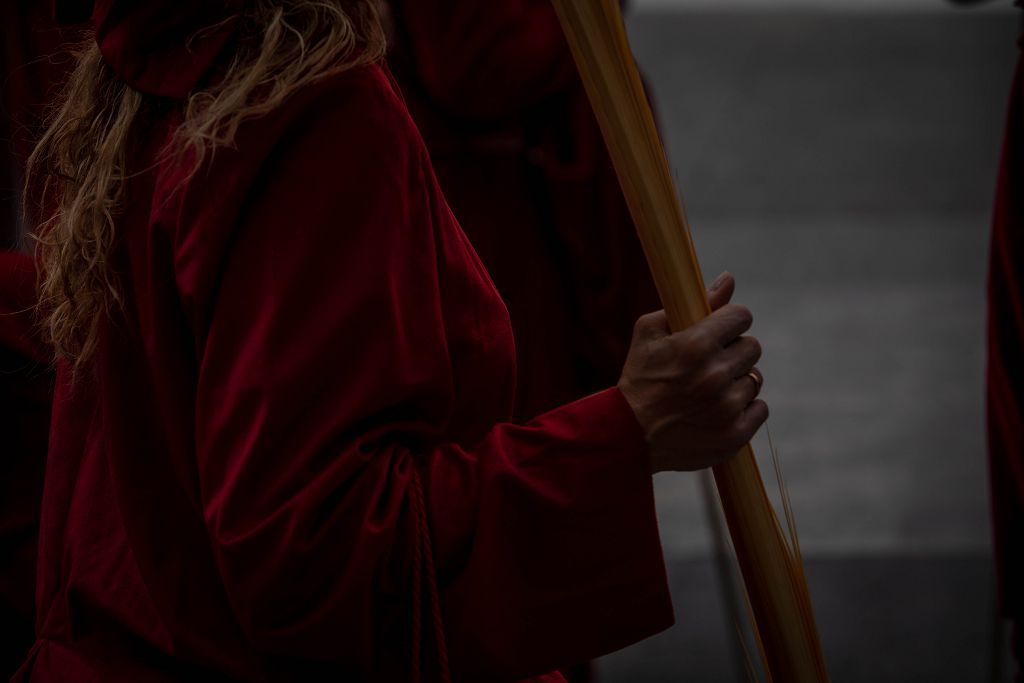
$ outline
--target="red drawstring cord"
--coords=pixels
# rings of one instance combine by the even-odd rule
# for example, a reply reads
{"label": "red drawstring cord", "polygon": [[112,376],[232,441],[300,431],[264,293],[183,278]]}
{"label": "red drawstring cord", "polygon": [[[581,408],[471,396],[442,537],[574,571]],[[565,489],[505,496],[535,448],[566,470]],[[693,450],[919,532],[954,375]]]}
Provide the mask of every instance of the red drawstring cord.
{"label": "red drawstring cord", "polygon": [[411,503],[412,510],[415,520],[415,550],[413,560],[413,596],[412,679],[413,683],[422,683],[422,599],[422,581],[426,579],[436,651],[440,683],[451,683],[448,655],[430,532],[422,484],[417,467],[413,464]]}

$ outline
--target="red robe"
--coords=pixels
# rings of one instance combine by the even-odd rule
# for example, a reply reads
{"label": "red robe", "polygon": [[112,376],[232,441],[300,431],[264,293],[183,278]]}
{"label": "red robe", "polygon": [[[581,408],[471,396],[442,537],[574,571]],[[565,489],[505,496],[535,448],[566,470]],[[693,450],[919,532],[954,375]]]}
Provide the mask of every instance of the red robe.
{"label": "red robe", "polygon": [[19,665],[32,643],[34,618],[33,599],[36,545],[45,461],[53,375],[49,370],[49,353],[36,339],[32,312],[35,298],[35,271],[31,260],[24,255],[0,251],[0,434],[3,440],[3,449],[0,458],[0,631],[4,634],[0,642],[0,678],[6,680]]}
{"label": "red robe", "polygon": [[[366,66],[324,80],[294,95],[277,111],[242,126],[235,149],[219,150],[210,166],[186,181],[181,167],[156,157],[178,120],[178,106],[148,107],[140,124],[113,263],[125,294],[125,310],[104,326],[97,356],[72,386],[66,366],[60,368],[44,494],[39,568],[37,641],[18,681],[190,681],[229,676],[245,680],[409,680],[418,667],[432,681],[446,649],[454,680],[505,681],[527,678],[622,647],[671,625],[672,614],[658,536],[645,440],[630,409],[616,389],[605,390],[518,426],[508,423],[514,391],[514,350],[506,309],[439,192],[424,146],[382,69]],[[175,53],[173,32],[211,20],[209,2],[146,3],[138,12],[115,0],[98,5],[98,36],[111,68],[142,91],[178,99],[204,78],[231,37],[232,24]],[[441,601],[434,620],[431,567]]]}
{"label": "red robe", "polygon": [[0,634],[0,680],[6,680],[18,666],[33,642],[33,594],[37,530],[45,460],[52,385],[49,352],[36,341],[33,316],[35,273],[30,259],[5,250],[20,244],[20,197],[25,163],[47,102],[62,79],[71,60],[54,57],[61,43],[74,37],[68,32],[59,31],[48,18],[45,5],[37,0],[5,0],[0,3],[0,217],[0,445]]}
{"label": "red robe", "polygon": [[444,193],[508,306],[516,339],[519,365],[515,415],[525,418],[618,380],[635,318],[660,307],[636,234],[597,125],[550,0],[390,0],[394,36],[390,60],[417,125],[422,130]]}
{"label": "red robe", "polygon": [[[989,463],[1001,614],[1016,622],[1015,647],[1020,665],[1024,667],[1024,60],[1023,56],[1018,64],[1010,101],[993,221],[989,268],[988,353],[987,390]],[[1017,679],[1024,681],[1024,668]]]}

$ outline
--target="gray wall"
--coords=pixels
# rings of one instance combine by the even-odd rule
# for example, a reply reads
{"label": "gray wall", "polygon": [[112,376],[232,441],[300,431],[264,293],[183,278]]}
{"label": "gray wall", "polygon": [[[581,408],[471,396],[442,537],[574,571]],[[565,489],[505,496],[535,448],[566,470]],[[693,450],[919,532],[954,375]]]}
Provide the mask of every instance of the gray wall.
{"label": "gray wall", "polygon": [[[871,10],[871,3],[821,2],[816,12],[772,2],[772,11],[743,9],[748,2],[685,2],[690,11],[666,11],[667,0],[639,0],[629,21],[634,50],[649,80],[707,281],[726,268],[740,281],[736,299],[753,307],[756,333],[764,344],[765,396],[773,410],[769,425],[783,462],[834,681],[987,681],[992,635],[992,585],[983,424],[984,280],[989,218],[1006,100],[1016,56],[1017,15],[1003,3],[988,11],[953,10],[940,2],[898,2],[884,12]],[[728,643],[732,627],[717,593],[700,493],[694,475],[657,476],[659,515],[680,623],[672,631],[603,661],[601,670],[610,681],[722,681],[734,675]],[[763,434],[754,443],[766,474],[771,471]]]}

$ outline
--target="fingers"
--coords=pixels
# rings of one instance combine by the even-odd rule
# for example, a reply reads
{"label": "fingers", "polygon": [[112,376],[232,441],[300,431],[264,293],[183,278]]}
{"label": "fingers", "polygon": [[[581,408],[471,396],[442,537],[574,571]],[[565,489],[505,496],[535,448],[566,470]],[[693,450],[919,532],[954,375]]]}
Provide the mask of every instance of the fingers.
{"label": "fingers", "polygon": [[727,304],[711,314],[706,320],[708,324],[706,328],[720,346],[725,347],[751,327],[753,320],[752,314],[749,309],[744,306],[736,304]]}
{"label": "fingers", "polygon": [[768,405],[762,400],[756,399],[746,405],[720,433],[722,451],[730,457],[746,444],[750,443],[757,432],[769,417]]}
{"label": "fingers", "polygon": [[735,280],[731,274],[727,272],[722,272],[711,284],[707,291],[707,298],[712,311],[717,310],[729,302],[735,290]]}
{"label": "fingers", "polygon": [[721,361],[726,367],[731,378],[741,378],[749,372],[760,359],[762,355],[762,349],[758,340],[750,336],[741,336],[726,347],[721,355]]}
{"label": "fingers", "polygon": [[685,356],[690,355],[694,352],[698,354],[709,354],[728,345],[744,332],[748,330],[752,324],[752,315],[746,307],[735,304],[727,304],[689,328],[673,335],[673,342],[679,344],[681,354]]}
{"label": "fingers", "polygon": [[[641,316],[637,321],[634,328],[634,335],[650,339],[655,339],[667,336],[671,334],[664,309]],[[707,298],[713,313],[727,305],[733,296],[735,289],[735,279],[729,272],[725,271],[714,280],[707,290]],[[746,330],[742,330],[731,336],[734,337]],[[730,337],[725,343],[732,341]]]}
{"label": "fingers", "polygon": [[637,320],[634,326],[634,339],[656,340],[671,335],[671,330],[668,323],[664,309],[640,316]]}
{"label": "fingers", "polygon": [[741,414],[734,426],[734,437],[739,441],[738,447],[749,442],[768,418],[769,414],[769,410],[767,405],[763,400],[757,399],[748,404]]}
{"label": "fingers", "polygon": [[[747,407],[760,393],[763,380],[759,371],[755,367],[745,374],[735,379],[724,393],[721,404],[722,415],[728,419],[734,419],[744,411]],[[756,380],[750,375],[757,375]]]}
{"label": "fingers", "polygon": [[764,376],[758,368],[754,367],[745,376],[750,378],[755,383],[755,396],[761,392],[764,384]]}
{"label": "fingers", "polygon": [[717,434],[717,444],[708,459],[698,467],[705,467],[712,466],[728,460],[736,455],[743,446],[750,443],[756,433],[769,417],[768,405],[763,401],[755,399],[751,402],[729,422],[721,427]]}

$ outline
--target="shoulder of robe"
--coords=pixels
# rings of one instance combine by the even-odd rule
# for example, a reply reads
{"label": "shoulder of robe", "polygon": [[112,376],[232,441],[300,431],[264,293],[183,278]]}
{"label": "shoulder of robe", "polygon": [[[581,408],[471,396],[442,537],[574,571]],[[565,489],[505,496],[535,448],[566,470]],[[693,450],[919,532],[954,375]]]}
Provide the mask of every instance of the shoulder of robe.
{"label": "shoulder of robe", "polygon": [[[253,211],[264,211],[269,207],[277,214],[293,217],[314,215],[326,219],[328,211],[316,213],[310,203],[335,202],[341,209],[354,190],[364,193],[385,192],[396,201],[417,186],[428,163],[426,150],[403,102],[381,66],[369,65],[333,74],[298,91],[276,110],[242,124],[233,146],[218,149],[204,166],[183,184],[180,173],[173,165],[159,170],[151,212],[151,224],[171,244],[178,287],[183,299],[203,301],[213,296],[225,259]],[[281,230],[294,236],[295,225],[282,222]],[[316,231],[318,226],[305,224],[303,230]]]}
{"label": "shoulder of robe", "polygon": [[[187,162],[169,160],[160,164],[154,194],[153,212],[164,217],[173,212],[175,224],[192,215],[180,215],[184,205],[195,204],[206,208],[231,209],[241,205],[250,186],[262,175],[272,174],[277,161],[291,149],[301,146],[300,151],[310,156],[309,172],[321,181],[324,173],[345,173],[353,164],[319,162],[334,160],[358,162],[359,157],[386,155],[395,163],[421,159],[423,147],[418,131],[395,87],[379,65],[374,64],[351,69],[328,76],[295,92],[276,110],[241,123],[233,144],[215,150],[196,173],[189,175]],[[301,144],[309,140],[316,144]]]}

